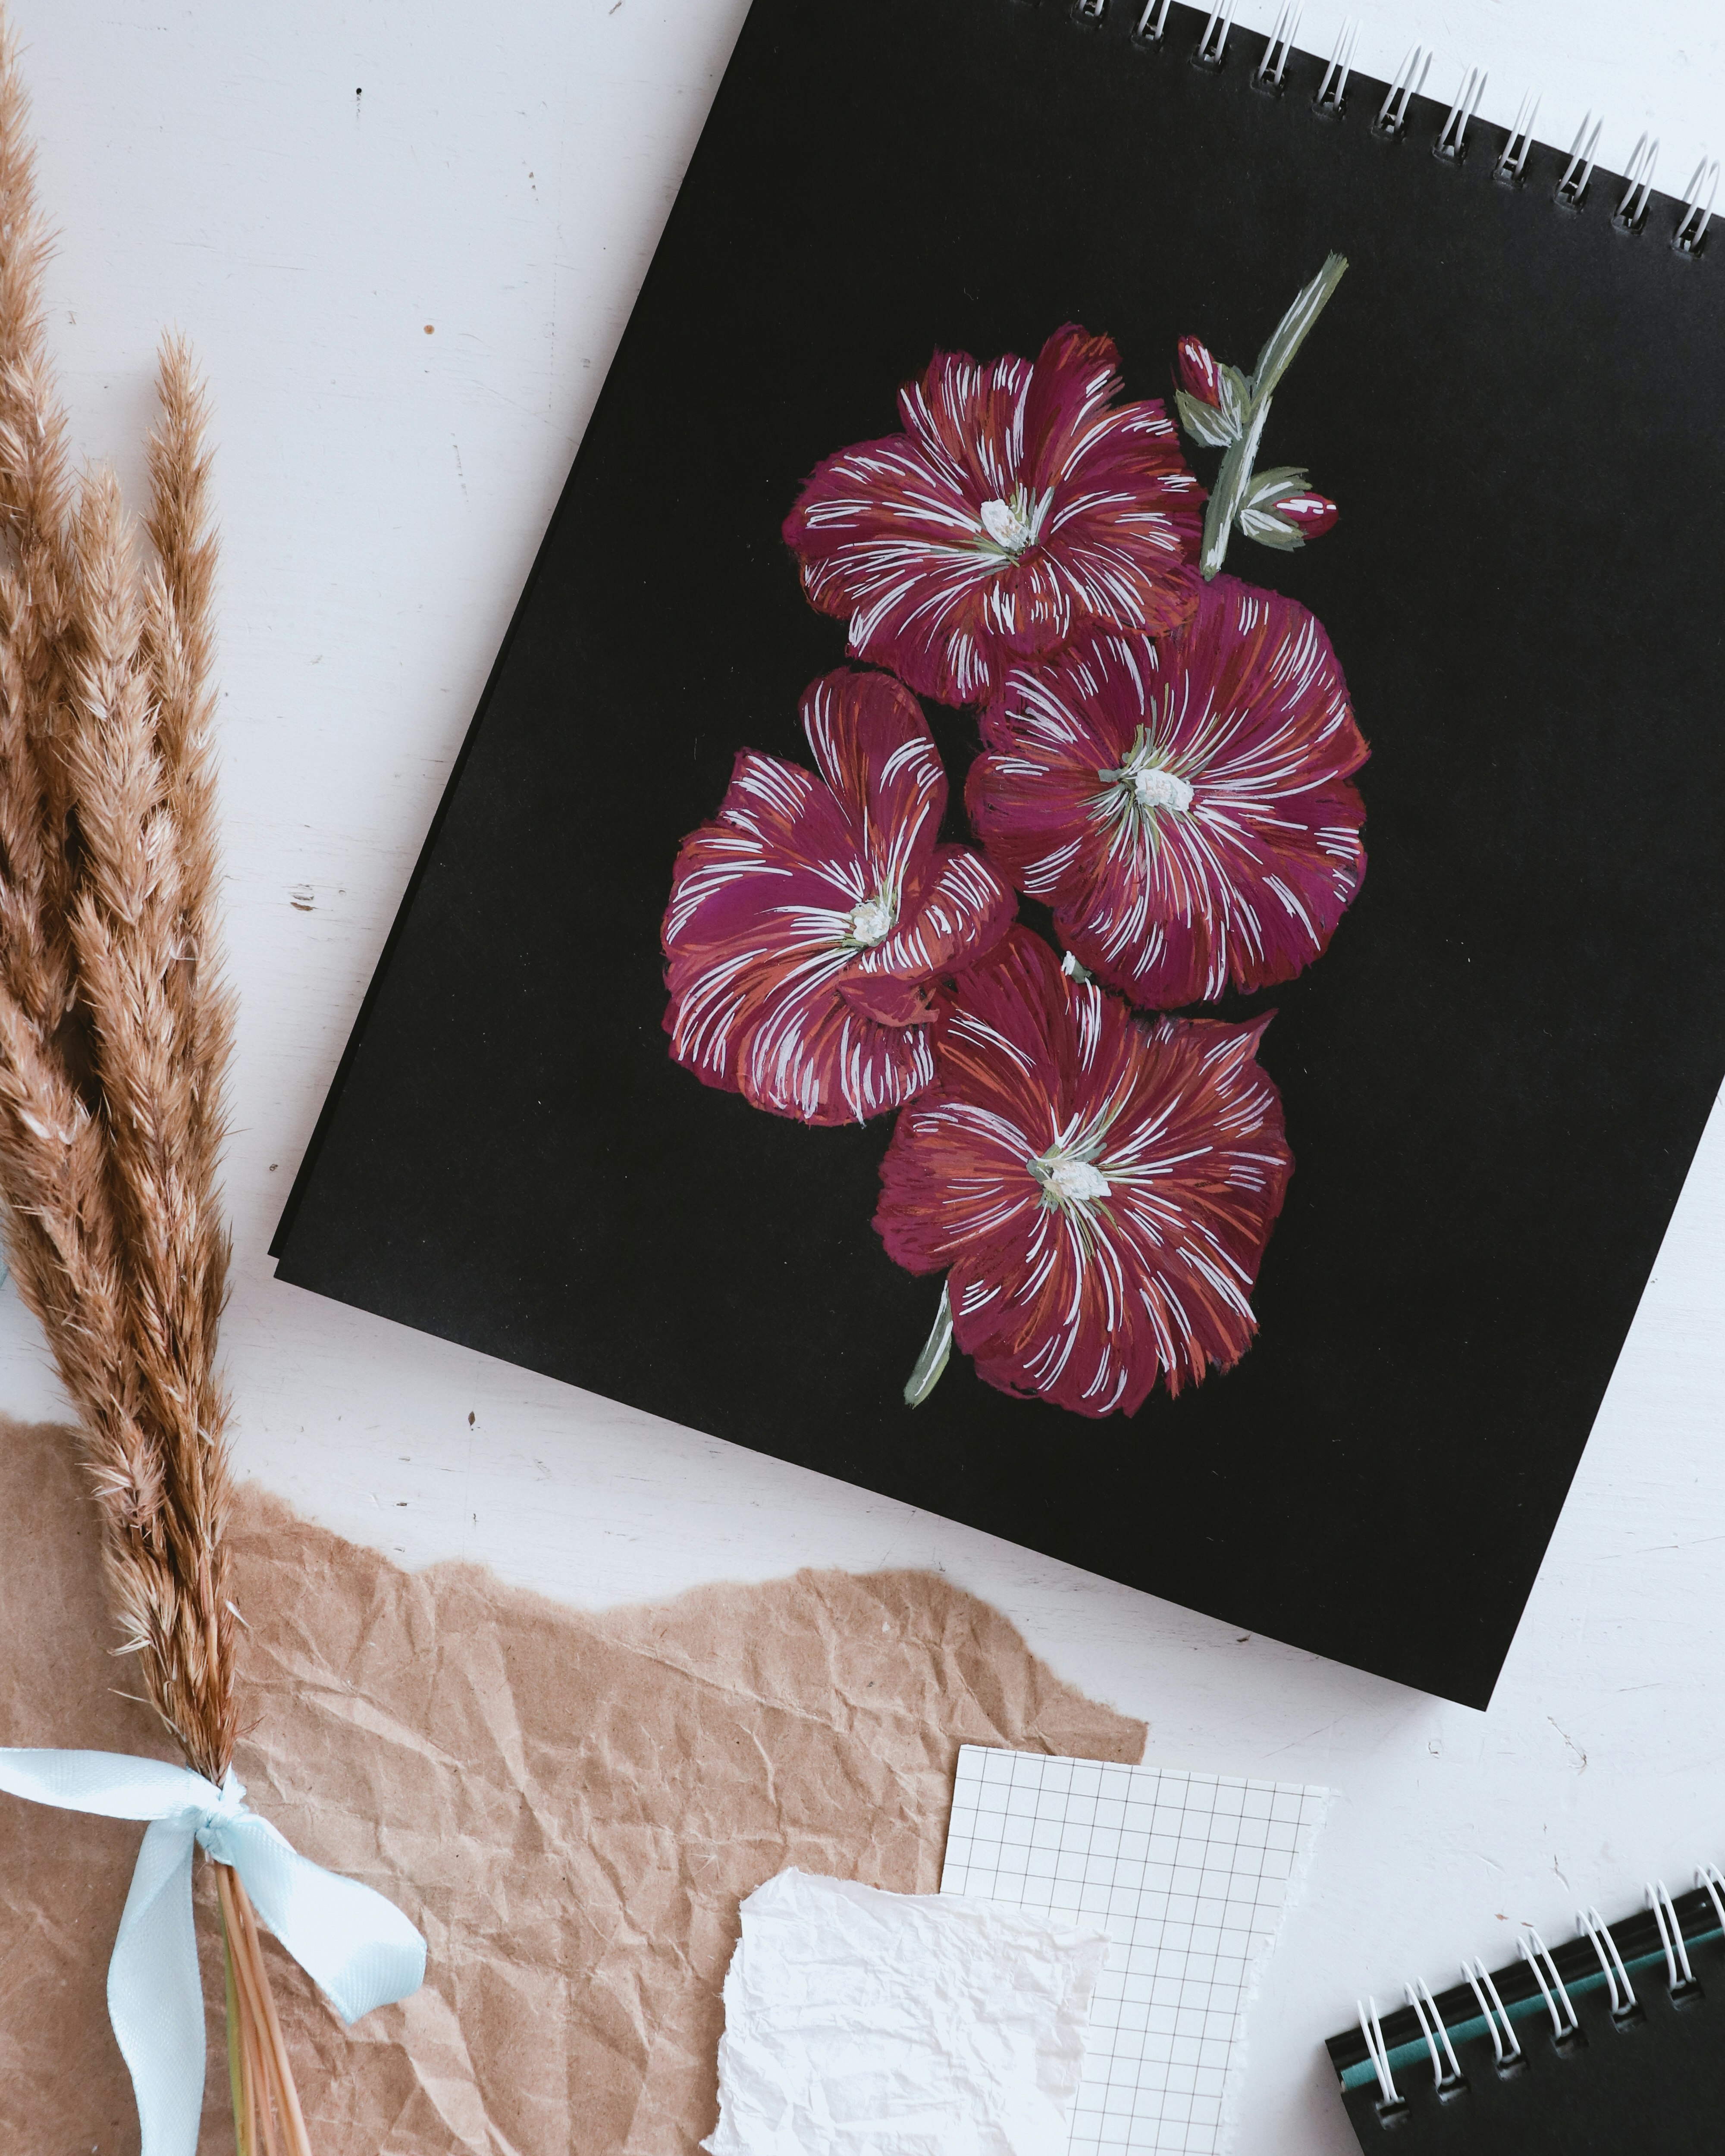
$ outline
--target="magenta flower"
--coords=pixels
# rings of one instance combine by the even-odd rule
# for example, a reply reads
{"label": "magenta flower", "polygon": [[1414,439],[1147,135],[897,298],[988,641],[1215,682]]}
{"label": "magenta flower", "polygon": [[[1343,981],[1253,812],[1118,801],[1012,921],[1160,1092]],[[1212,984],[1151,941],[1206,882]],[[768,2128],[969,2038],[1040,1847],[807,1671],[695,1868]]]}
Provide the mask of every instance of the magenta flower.
{"label": "magenta flower", "polygon": [[1277,1090],[1254,1059],[1266,1019],[1244,1025],[1137,1015],[1118,998],[1068,977],[1045,942],[1019,927],[958,978],[935,1043],[935,1081],[901,1116],[884,1159],[875,1224],[891,1257],[914,1273],[945,1272],[952,1338],[990,1384],[1092,1416],[1136,1410],[1161,1376],[1169,1394],[1240,1359],[1256,1329],[1249,1296],[1292,1167]]}
{"label": "magenta flower", "polygon": [[1199,583],[1194,562],[1204,493],[1183,462],[1176,432],[1159,402],[1115,403],[1122,388],[1113,342],[1069,326],[1053,334],[1034,363],[1009,355],[982,367],[966,354],[937,353],[922,377],[899,394],[905,432],[841,451],[819,465],[783,526],[811,602],[822,611],[849,618],[850,652],[890,667],[915,690],[952,705],[991,696],[1012,657],[1053,653],[1088,623],[1160,634],[1192,610]]}
{"label": "magenta flower", "polygon": [[947,793],[943,769],[922,711],[909,693],[889,677],[843,669],[815,682],[803,696],[801,717],[820,773],[747,750],[739,754],[719,815],[682,842],[662,932],[670,1001],[665,1021],[674,1058],[712,1086],[741,1092],[756,1106],[817,1125],[865,1119],[907,1101],[932,1078],[931,1033],[940,977],[988,950],[1012,921],[1015,901],[995,871],[970,847],[935,844]]}
{"label": "magenta flower", "polygon": [[1140,1003],[1164,1009],[1289,979],[1322,952],[1364,875],[1363,804],[1349,776],[1368,760],[1338,665],[1320,624],[1296,602],[1223,576],[1206,586],[1198,612],[1165,639],[1094,634],[1050,662],[1015,666],[981,721],[985,753],[972,766],[966,796],[973,825],[991,857],[1021,891],[1051,905],[1060,937],[1086,967]]}

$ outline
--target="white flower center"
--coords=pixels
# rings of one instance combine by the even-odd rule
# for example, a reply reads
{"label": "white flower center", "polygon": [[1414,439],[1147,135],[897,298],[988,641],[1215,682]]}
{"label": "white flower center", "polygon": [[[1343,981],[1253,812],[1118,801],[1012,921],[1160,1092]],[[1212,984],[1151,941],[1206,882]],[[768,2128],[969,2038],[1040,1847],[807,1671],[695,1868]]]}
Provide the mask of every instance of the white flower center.
{"label": "white flower center", "polygon": [[1105,1176],[1090,1162],[1062,1154],[1058,1148],[1054,1148],[1031,1164],[1052,1199],[1062,1206],[1108,1197],[1111,1188]]}
{"label": "white flower center", "polygon": [[1145,809],[1170,808],[1183,811],[1189,808],[1194,793],[1189,783],[1166,767],[1151,767],[1135,769],[1131,775],[1132,789],[1137,805]]}
{"label": "white flower center", "polygon": [[1097,776],[1106,786],[1118,787],[1133,808],[1146,814],[1163,809],[1189,811],[1195,793],[1191,783],[1161,762],[1162,752],[1152,740],[1147,729],[1140,727],[1130,753],[1119,768],[1099,770]]}
{"label": "white flower center", "polygon": [[874,947],[884,941],[894,928],[896,908],[886,896],[876,895],[854,908],[850,916],[849,935],[855,942],[865,947]]}
{"label": "white flower center", "polygon": [[988,536],[1004,551],[1015,558],[1036,540],[1050,496],[1045,495],[1040,504],[1032,501],[1023,486],[1019,486],[1010,501],[1000,497],[983,502],[978,512]]}

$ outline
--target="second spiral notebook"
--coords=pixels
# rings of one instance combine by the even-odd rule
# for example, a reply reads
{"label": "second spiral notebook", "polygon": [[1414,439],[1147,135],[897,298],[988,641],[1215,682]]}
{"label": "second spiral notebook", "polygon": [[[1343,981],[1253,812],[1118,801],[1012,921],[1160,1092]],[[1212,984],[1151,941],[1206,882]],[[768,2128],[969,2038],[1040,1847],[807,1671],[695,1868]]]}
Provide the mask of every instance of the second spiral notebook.
{"label": "second spiral notebook", "polygon": [[1725,786],[1717,542],[1725,434],[1707,423],[1725,346],[1725,267],[1676,202],[1572,172],[1545,147],[1506,164],[1503,131],[1358,79],[1318,102],[1322,67],[1177,8],[1150,20],[1111,0],[756,0],[295,1181],[276,1243],[280,1276],[1404,1681],[1480,1705],[1490,1696],[1725,1071]]}

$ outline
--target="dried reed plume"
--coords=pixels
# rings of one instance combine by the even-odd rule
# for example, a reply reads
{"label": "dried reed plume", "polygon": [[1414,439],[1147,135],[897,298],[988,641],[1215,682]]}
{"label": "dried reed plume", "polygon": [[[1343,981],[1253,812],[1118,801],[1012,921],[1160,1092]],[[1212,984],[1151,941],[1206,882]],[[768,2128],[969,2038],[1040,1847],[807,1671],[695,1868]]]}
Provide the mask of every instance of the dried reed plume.
{"label": "dried reed plume", "polygon": [[[152,506],[142,547],[106,469],[73,479],[44,334],[43,276],[49,243],[35,202],[33,149],[14,37],[0,18],[0,1178],[7,1250],[22,1293],[42,1324],[80,1419],[121,1642],[142,1691],[194,1769],[219,1784],[236,1739],[235,1614],[228,1595],[227,1405],[213,1363],[230,1255],[217,1183],[234,1010],[219,966],[211,731],[212,595],[216,551],[209,521],[206,401],[185,345],[169,339],[160,357],[161,419],[149,445]],[[307,2145],[249,1902],[238,1876],[218,1867],[229,1958],[230,2051],[244,2152],[276,2147],[273,2107],[290,2151]]]}

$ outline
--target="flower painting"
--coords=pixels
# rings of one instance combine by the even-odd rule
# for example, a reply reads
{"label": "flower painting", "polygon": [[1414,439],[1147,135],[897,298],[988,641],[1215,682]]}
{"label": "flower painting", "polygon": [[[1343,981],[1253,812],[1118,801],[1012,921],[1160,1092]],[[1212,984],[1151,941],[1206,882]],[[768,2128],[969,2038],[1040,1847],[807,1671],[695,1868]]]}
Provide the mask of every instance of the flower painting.
{"label": "flower painting", "polygon": [[1015,903],[1002,877],[973,848],[935,844],[948,790],[939,757],[917,701],[891,676],[845,670],[816,681],[804,696],[802,716],[816,771],[744,750],[716,819],[689,835],[680,850],[663,932],[670,1001],[665,1020],[674,1057],[709,1085],[741,1093],[756,1106],[815,1125],[863,1120],[903,1104],[931,1080],[931,1035],[941,980],[988,951],[1012,920]]}
{"label": "flower painting", "polygon": [[1239,1360],[1255,1327],[1248,1296],[1291,1168],[1277,1091],[1255,1060],[1264,1024],[1136,1014],[1122,998],[1068,975],[1042,938],[1019,927],[961,978],[935,1045],[935,1081],[899,1118],[883,1164],[876,1225],[890,1255],[914,1273],[946,1273],[952,1339],[989,1383],[1093,1416],[1137,1409],[1160,1378],[1170,1394]]}
{"label": "flower painting", "polygon": [[973,824],[991,856],[1019,890],[1050,905],[1065,947],[1104,980],[1149,1008],[1176,1008],[1287,980],[1322,952],[1364,875],[1363,804],[1351,778],[1368,757],[1324,630],[1297,603],[1223,576],[1206,585],[1198,611],[1165,638],[1088,635],[1050,661],[1014,666],[983,718],[983,754],[972,766],[966,796]]}
{"label": "flower painting", "polygon": [[1161,634],[1196,604],[1203,491],[1184,463],[1176,431],[1159,401],[1124,402],[1114,345],[1069,325],[1051,335],[1034,362],[1009,355],[983,366],[965,354],[937,353],[921,378],[899,393],[902,432],[840,451],[818,466],[783,527],[812,603],[848,621],[850,654],[890,668],[911,688],[942,703],[965,705],[992,696],[1011,659],[1055,652],[1086,624]]}
{"label": "flower painting", "polygon": [[[1258,1058],[1272,1014],[1207,1014],[1197,1008],[1290,981],[1322,955],[1363,883],[1364,803],[1355,781],[1368,755],[1331,640],[1304,606],[1220,571],[1231,537],[1287,552],[1328,531],[1338,512],[1296,467],[1257,468],[1271,396],[1347,267],[1333,255],[1282,316],[1249,374],[1189,335],[1177,344],[1175,406],[1194,444],[1222,455],[1208,494],[1189,468],[1160,399],[1128,397],[1114,342],[1069,324],[1029,359],[940,352],[899,393],[900,432],[840,449],[815,465],[783,529],[809,601],[843,620],[853,661],[807,688],[800,712],[813,767],[745,748],[716,815],[682,841],[662,927],[671,1056],[699,1079],[773,1115],[819,1127],[891,1117],[874,1224],[886,1260],[942,1283],[927,1344],[903,1389],[912,1407],[928,1397],[957,1348],[988,1385],[1091,1419],[1136,1412],[1158,1387],[1169,1399],[1240,1361],[1258,1332],[1251,1296],[1294,1164],[1276,1085]],[[942,831],[948,778],[920,699],[973,709],[980,742],[962,789],[972,842]],[[1019,895],[1048,909],[1057,945],[1016,916]]]}

